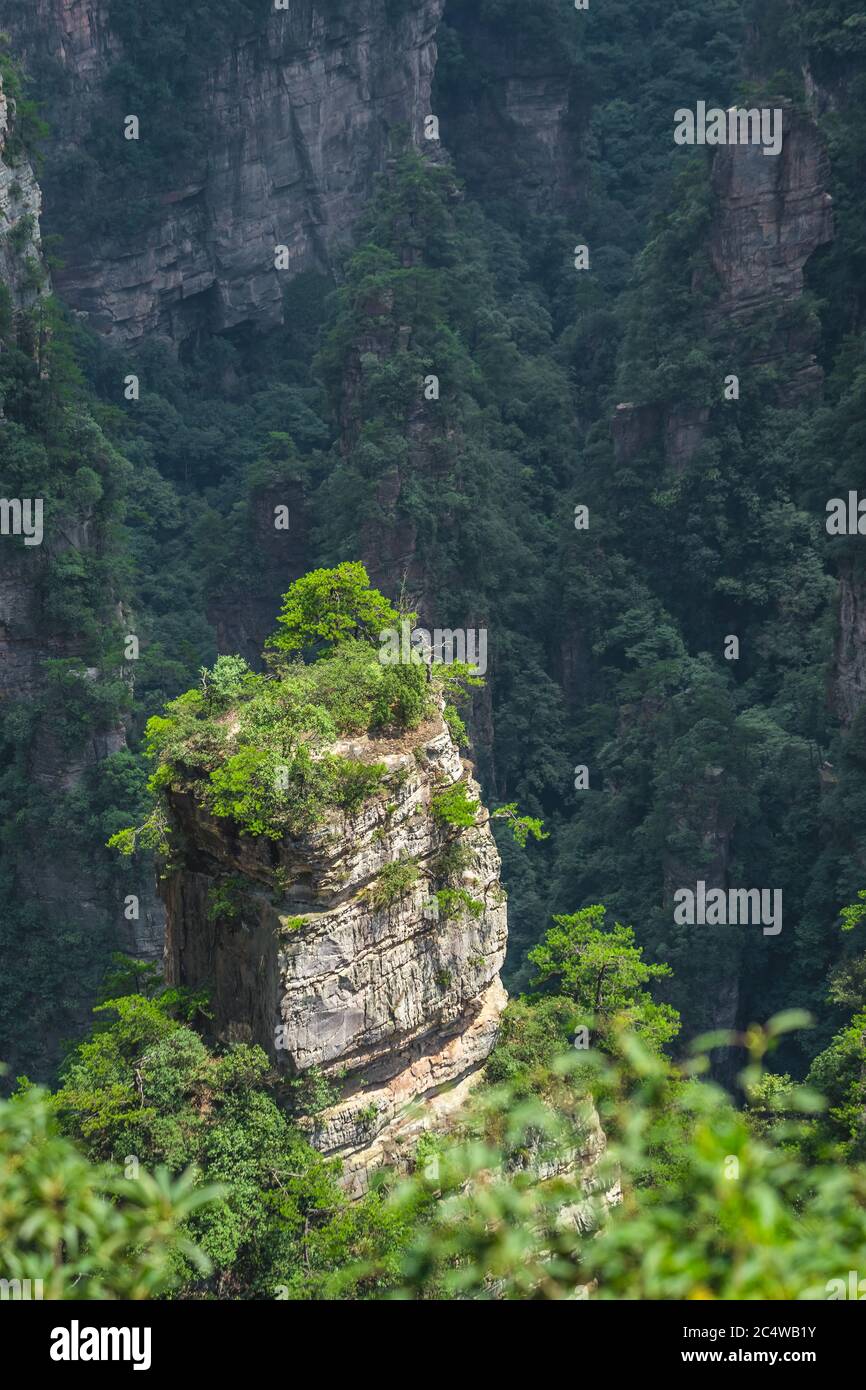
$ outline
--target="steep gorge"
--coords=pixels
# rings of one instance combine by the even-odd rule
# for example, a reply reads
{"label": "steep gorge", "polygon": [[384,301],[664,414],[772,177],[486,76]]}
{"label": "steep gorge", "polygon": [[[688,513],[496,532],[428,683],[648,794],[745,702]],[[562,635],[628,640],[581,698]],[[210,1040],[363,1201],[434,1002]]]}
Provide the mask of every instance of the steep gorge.
{"label": "steep gorge", "polygon": [[[816,539],[828,484],[809,424],[837,403],[821,399],[832,356],[814,291],[841,243],[832,212],[843,161],[827,160],[825,115],[843,106],[844,81],[807,69],[806,91],[784,91],[785,140],[778,160],[746,147],[720,151],[679,186],[669,125],[680,101],[735,99],[741,72],[760,79],[742,5],[696,6],[681,45],[657,7],[611,5],[593,28],[547,4],[524,18],[521,5],[311,1],[281,13],[255,3],[233,6],[228,28],[189,6],[178,33],[203,37],[175,112],[169,100],[182,65],[121,1],[41,0],[29,9],[0,0],[0,22],[27,63],[54,129],[44,172],[46,229],[62,238],[56,286],[84,324],[111,345],[114,376],[158,342],[183,364],[212,356],[196,382],[254,412],[238,375],[254,378],[296,312],[291,290],[317,274],[343,297],[319,315],[327,405],[303,382],[318,425],[296,474],[253,486],[208,477],[221,445],[207,445],[199,483],[171,481],[189,515],[206,496],[208,525],[228,536],[245,510],[246,571],[231,563],[207,610],[217,649],[257,656],[280,593],[309,566],[358,556],[388,593],[405,588],[430,625],[490,629],[493,668],[473,713],[474,750],[484,791],[545,816],[559,835],[528,868],[501,847],[514,902],[512,971],[556,911],[603,899],[678,973],[675,998],[692,1027],[741,1024],[792,993],[814,1006],[836,954],[834,915],[854,890],[860,848],[841,828],[858,782],[822,767],[846,759],[844,734],[863,704],[862,581],[854,560],[827,557]],[[755,881],[784,874],[791,926],[779,966],[761,941],[685,942],[671,933],[670,893],[698,876],[721,886]],[[762,72],[797,64],[774,32],[763,34]],[[642,64],[647,111],[622,100],[624,74]],[[572,512],[588,501],[596,528],[577,549]],[[123,142],[123,120],[142,94],[140,141]],[[720,656],[726,634],[739,633],[745,657],[735,669]],[[574,766],[590,766],[592,796],[571,795]],[[592,275],[574,272],[574,244],[590,244]],[[436,107],[443,145],[423,139],[423,118]],[[721,400],[727,372],[741,375],[742,401]],[[291,510],[289,537],[274,536],[275,504]],[[191,522],[178,531],[196,566],[201,549]],[[426,374],[440,375],[441,400],[423,398]],[[117,722],[112,745],[93,743],[97,760],[123,746]],[[525,38],[518,57],[503,35],[512,24]],[[802,809],[802,828],[791,829],[782,802]],[[154,91],[142,79],[142,54],[153,56]],[[274,269],[274,246],[288,247],[288,270]],[[359,235],[363,252],[354,269],[348,252]],[[172,121],[184,156],[171,160]]]}
{"label": "steep gorge", "polygon": [[[106,666],[103,657],[129,620],[115,576],[118,555],[113,526],[123,482],[123,467],[85,404],[62,398],[62,368],[54,354],[59,329],[43,252],[40,191],[25,150],[21,96],[6,95],[0,73],[0,371],[0,490],[3,496],[3,534],[0,538],[0,700],[4,809],[0,857],[3,903],[0,919],[4,964],[2,1027],[4,1057],[14,1066],[25,1063],[38,1073],[53,1063],[62,1040],[85,1027],[96,984],[115,948],[151,959],[161,956],[163,916],[149,872],[136,870],[125,886],[135,896],[136,914],[125,914],[122,886],[111,874],[109,858],[87,824],[112,797],[111,774],[130,760],[122,709],[128,701],[128,685],[118,657]],[[17,534],[14,508],[20,504],[39,519],[34,534]],[[14,93],[18,76],[10,68],[6,80]],[[102,793],[93,795],[97,777],[106,778]]]}

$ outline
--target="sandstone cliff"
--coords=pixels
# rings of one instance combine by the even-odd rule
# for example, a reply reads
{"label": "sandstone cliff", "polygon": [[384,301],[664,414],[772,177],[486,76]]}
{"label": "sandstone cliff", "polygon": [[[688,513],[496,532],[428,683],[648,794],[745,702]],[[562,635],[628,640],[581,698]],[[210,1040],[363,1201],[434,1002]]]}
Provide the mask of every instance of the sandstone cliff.
{"label": "sandstone cliff", "polygon": [[839,580],[838,626],[831,681],[831,700],[834,711],[844,726],[848,726],[866,701],[866,581],[859,567],[848,561],[841,566]]}
{"label": "sandstone cliff", "polygon": [[[763,334],[747,357],[749,366],[777,365],[784,377],[778,389],[780,403],[794,405],[820,389],[823,377],[814,355],[819,325],[794,312],[804,290],[804,266],[816,250],[833,238],[832,199],[828,191],[830,172],[825,143],[815,123],[784,102],[782,150],[777,157],[766,157],[758,145],[731,145],[717,150],[712,167],[713,208],[707,248],[719,289],[706,323],[708,331],[733,345],[749,327],[760,326]],[[627,462],[657,440],[666,464],[678,473],[688,466],[707,434],[711,418],[710,407],[672,403],[620,404],[611,425],[617,460]]]}
{"label": "sandstone cliff", "polygon": [[[331,751],[356,760],[386,765],[384,790],[353,816],[333,812],[311,833],[278,841],[240,836],[207,815],[188,793],[172,792],[169,805],[179,847],[177,867],[165,879],[168,979],[181,985],[210,987],[215,1032],[221,1039],[258,1042],[293,1077],[317,1072],[338,1085],[341,1097],[311,1121],[313,1142],[327,1154],[340,1156],[351,1190],[362,1191],[371,1170],[383,1161],[396,1161],[414,1133],[438,1122],[462,1102],[492,1047],[506,996],[499,978],[507,941],[505,896],[499,884],[499,856],[483,812],[477,826],[455,831],[431,815],[432,795],[462,780],[472,796],[479,789],[440,717],[397,740],[367,735],[342,741]],[[417,866],[416,881],[394,896],[387,890],[388,866],[403,861]],[[470,896],[473,909],[433,895],[449,886]],[[225,913],[212,907],[224,885],[229,885],[231,908]]]}
{"label": "sandstone cliff", "polygon": [[[202,326],[215,333],[245,323],[281,322],[283,276],[310,269],[330,270],[335,247],[348,241],[394,138],[407,131],[416,142],[422,140],[436,56],[435,33],[445,0],[417,0],[396,8],[384,0],[314,0],[280,12],[263,3],[209,68],[202,84],[190,95],[197,147],[181,186],[144,188],[151,204],[142,227],[93,239],[75,237],[49,176],[46,180],[46,226],[63,237],[65,267],[58,275],[58,290],[103,333],[132,340],[159,335],[179,342]],[[109,0],[40,0],[28,9],[0,0],[0,29],[8,29],[30,69],[50,74],[49,115],[59,136],[58,167],[67,149],[72,157],[92,133],[107,137],[100,105],[104,87],[118,66],[122,91],[123,44],[114,29]],[[274,269],[275,246],[288,247],[289,271]]]}
{"label": "sandstone cliff", "polygon": [[[502,25],[500,17],[481,6],[446,5],[444,20],[460,47],[460,78],[449,82],[446,63],[445,81],[438,70],[434,94],[441,103],[443,138],[474,195],[487,199],[513,198],[523,209],[551,216],[574,210],[587,180],[584,162],[586,103],[572,57],[552,36],[540,47],[517,41]],[[567,26],[573,17],[563,13]]]}
{"label": "sandstone cliff", "polygon": [[30,261],[41,261],[41,236],[40,232],[41,194],[31,164],[22,151],[10,154],[9,146],[13,138],[14,111],[3,89],[2,75],[0,75],[0,282],[8,288],[14,309],[19,310],[32,307],[41,292],[41,286],[28,269]]}
{"label": "sandstone cliff", "polygon": [[[28,268],[34,264],[41,268],[40,193],[30,162],[22,152],[9,152],[13,135],[14,107],[5,94],[0,75],[0,284],[10,296],[11,320],[6,336],[8,342],[34,352],[33,329],[23,313],[33,307],[44,290]],[[5,537],[0,554],[0,699],[32,694],[39,659],[53,653],[40,642],[38,585],[25,579],[28,564],[31,577],[42,564],[42,547],[25,548]],[[5,419],[3,402],[0,398],[0,467],[3,461],[2,435]],[[6,345],[0,338],[0,351]]]}

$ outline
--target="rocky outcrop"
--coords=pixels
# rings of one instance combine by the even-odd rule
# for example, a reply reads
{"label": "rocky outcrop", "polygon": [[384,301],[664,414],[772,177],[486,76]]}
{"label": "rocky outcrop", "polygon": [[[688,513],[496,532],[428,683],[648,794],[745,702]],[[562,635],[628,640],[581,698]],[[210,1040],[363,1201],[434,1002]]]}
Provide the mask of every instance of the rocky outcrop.
{"label": "rocky outcrop", "polygon": [[[742,362],[743,330],[758,329],[749,344],[747,360],[751,367],[774,365],[782,377],[776,391],[781,405],[793,405],[820,390],[823,374],[814,357],[819,324],[801,309],[805,265],[814,252],[833,238],[832,199],[827,191],[830,173],[825,143],[814,121],[781,101],[783,140],[779,156],[766,156],[759,145],[729,145],[718,148],[712,166],[713,216],[707,247],[720,290],[706,321],[709,336],[738,346],[737,360]],[[651,444],[657,443],[667,466],[679,475],[688,467],[707,435],[711,420],[710,407],[658,402],[637,405],[627,402],[618,406],[610,424],[617,463],[629,463]]]}
{"label": "rocky outcrop", "polygon": [[441,99],[442,137],[473,194],[484,198],[507,199],[520,208],[555,215],[574,208],[586,175],[582,147],[586,110],[571,58],[556,41],[530,49],[504,28],[498,16],[483,12],[482,6],[446,5],[444,18],[461,50],[460,83],[441,90],[441,81],[433,93]]}
{"label": "rocky outcrop", "polygon": [[[310,834],[277,842],[235,835],[228,822],[212,820],[187,793],[173,792],[170,801],[180,859],[162,886],[168,914],[167,970],[170,981],[195,988],[209,985],[214,1029],[220,1039],[258,1043],[293,1077],[313,1072],[338,1085],[341,1096],[311,1122],[311,1136],[321,1151],[342,1157],[348,1186],[360,1192],[372,1168],[398,1155],[419,1130],[442,1122],[462,1101],[492,1047],[506,996],[499,977],[507,943],[505,896],[499,884],[499,857],[483,811],[476,826],[457,831],[440,824],[430,810],[433,794],[461,780],[475,798],[479,789],[440,717],[400,740],[363,736],[334,745],[334,753],[387,767],[385,789],[351,818],[335,812]],[[475,905],[440,903],[436,891],[457,884]],[[389,889],[389,866],[402,862],[412,866],[402,890]]]}
{"label": "rocky outcrop", "polygon": [[839,598],[838,625],[831,694],[834,711],[844,726],[849,725],[866,700],[866,582],[860,570],[848,565],[842,569],[839,580]]}
{"label": "rocky outcrop", "polygon": [[629,401],[618,405],[611,421],[611,431],[615,461],[622,466],[628,464],[649,445],[660,444],[663,458],[666,466],[681,474],[691,461],[704,439],[710,419],[710,408],[705,406],[670,406],[666,408],[656,404],[635,405]]}
{"label": "rocky outcrop", "polygon": [[629,463],[656,439],[662,416],[661,408],[655,405],[637,405],[631,401],[618,404],[611,420],[611,432],[615,461],[621,465]]}
{"label": "rocky outcrop", "polygon": [[34,267],[41,269],[41,243],[40,230],[41,194],[30,163],[23,153],[12,150],[14,108],[4,91],[0,75],[0,281],[9,291],[14,308],[19,310],[31,307],[43,291],[42,278],[34,275]]}
{"label": "rocky outcrop", "polygon": [[712,179],[717,206],[710,241],[711,260],[721,285],[719,312],[742,323],[755,320],[773,306],[799,298],[803,291],[805,263],[818,247],[833,239],[832,200],[827,190],[830,176],[829,162],[824,141],[813,121],[795,111],[788,103],[781,103],[783,136],[780,155],[767,157],[759,145],[733,145],[722,147],[714,157]]}
{"label": "rocky outcrop", "polygon": [[[62,237],[65,268],[57,276],[60,293],[102,333],[129,340],[159,335],[179,342],[202,326],[215,333],[245,323],[281,323],[285,277],[307,269],[330,270],[334,248],[348,241],[395,135],[406,130],[421,142],[435,63],[435,34],[444,0],[418,0],[396,7],[384,0],[315,0],[280,12],[268,7],[229,45],[192,98],[201,158],[185,174],[183,186],[154,190],[152,212],[139,232],[93,242],[67,235],[68,211],[55,203],[50,179],[46,187],[46,226]],[[108,0],[39,0],[32,11],[0,0],[0,27],[12,30],[17,46],[34,68],[49,63],[64,73],[64,106],[51,114],[61,135],[80,145],[105,78],[124,52],[111,27]],[[288,269],[275,269],[276,246],[287,247]]]}

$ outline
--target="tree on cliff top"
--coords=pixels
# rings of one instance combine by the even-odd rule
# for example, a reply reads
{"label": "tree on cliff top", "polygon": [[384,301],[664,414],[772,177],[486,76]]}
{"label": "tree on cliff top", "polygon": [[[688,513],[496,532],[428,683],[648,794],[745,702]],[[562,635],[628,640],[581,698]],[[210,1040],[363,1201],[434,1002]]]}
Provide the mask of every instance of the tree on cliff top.
{"label": "tree on cliff top", "polygon": [[397,626],[399,614],[379,591],[371,587],[366,569],[360,562],[345,562],[332,569],[318,569],[296,581],[285,595],[278,622],[282,628],[268,640],[268,646],[288,652],[323,646],[332,647],[353,638],[377,642],[381,630]]}

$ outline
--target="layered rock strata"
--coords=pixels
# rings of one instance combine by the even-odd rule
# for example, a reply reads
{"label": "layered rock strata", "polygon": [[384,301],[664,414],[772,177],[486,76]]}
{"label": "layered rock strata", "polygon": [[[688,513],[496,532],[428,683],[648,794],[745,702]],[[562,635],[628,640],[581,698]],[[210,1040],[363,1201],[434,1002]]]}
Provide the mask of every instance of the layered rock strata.
{"label": "layered rock strata", "polygon": [[[459,781],[477,799],[479,789],[440,717],[400,740],[360,737],[334,745],[334,753],[387,767],[384,790],[352,817],[335,812],[307,836],[276,841],[233,834],[227,821],[214,821],[187,793],[172,793],[171,808],[181,859],[163,886],[167,910],[167,974],[172,983],[210,988],[215,1033],[223,1040],[257,1042],[293,1077],[318,1075],[339,1088],[339,1098],[311,1121],[311,1139],[324,1153],[342,1158],[349,1188],[361,1192],[373,1167],[398,1159],[421,1129],[441,1124],[463,1101],[493,1045],[506,996],[499,977],[506,946],[506,909],[497,850],[483,810],[476,826],[457,830],[442,824],[431,811],[432,798]],[[434,893],[455,883],[474,902],[474,911],[461,902],[451,917]],[[415,867],[402,891],[389,890],[389,866],[402,862]],[[229,914],[214,913],[213,903],[227,884],[233,897]]]}
{"label": "layered rock strata", "polygon": [[[304,270],[330,271],[334,248],[347,243],[395,139],[422,141],[436,59],[435,35],[445,0],[413,0],[396,7],[388,0],[310,0],[279,11],[266,4],[227,45],[195,89],[185,94],[199,137],[200,158],[179,187],[153,187],[149,216],[133,234],[79,239],[46,182],[47,229],[62,236],[65,267],[56,276],[61,293],[97,330],[126,341],[158,336],[179,342],[203,327],[215,333],[246,323],[281,323],[285,278]],[[104,80],[122,81],[123,44],[112,28],[109,0],[39,0],[25,8],[0,0],[0,28],[8,29],[31,70],[52,72],[52,89],[64,93],[62,105],[48,110],[56,129],[74,154],[99,116]],[[275,268],[276,246],[288,248],[288,269]]]}

